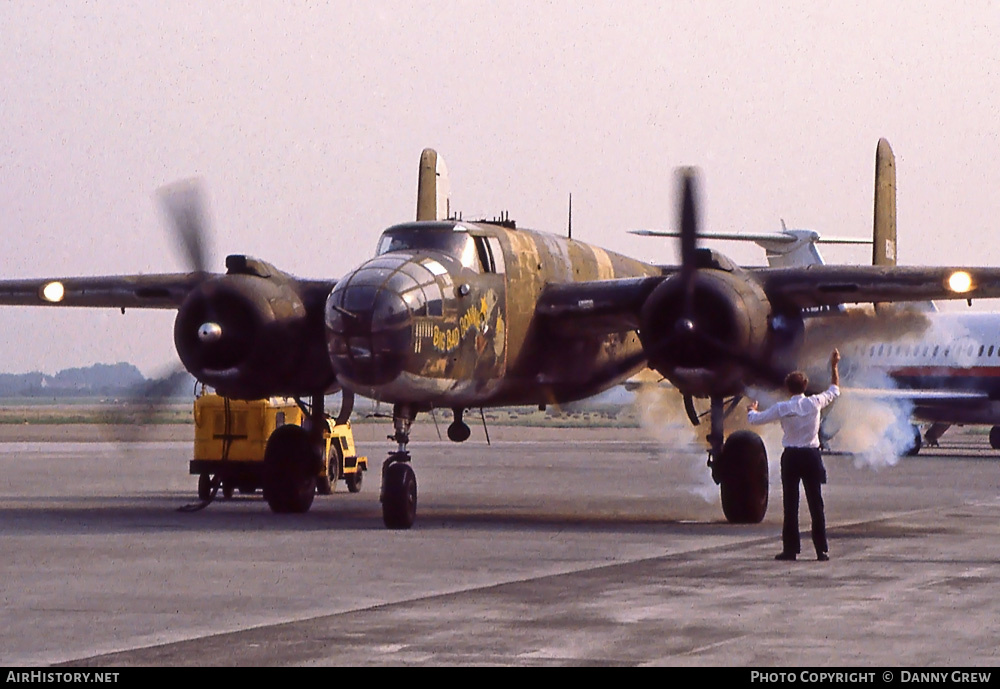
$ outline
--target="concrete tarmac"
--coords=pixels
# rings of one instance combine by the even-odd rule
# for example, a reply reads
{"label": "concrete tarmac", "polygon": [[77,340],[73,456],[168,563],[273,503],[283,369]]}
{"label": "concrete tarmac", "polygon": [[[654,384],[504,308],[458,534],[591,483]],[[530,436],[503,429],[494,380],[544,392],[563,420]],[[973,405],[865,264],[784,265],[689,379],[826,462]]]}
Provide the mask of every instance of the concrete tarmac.
{"label": "concrete tarmac", "polygon": [[378,468],[388,446],[385,425],[357,425],[356,439],[373,466],[360,494],[349,494],[342,483],[304,515],[272,515],[260,497],[239,496],[191,513],[177,509],[196,500],[196,478],[187,474],[191,428],[159,428],[154,438],[121,445],[86,427],[0,427],[0,664],[7,666],[114,666],[515,665],[824,666],[899,667],[995,665],[1000,655],[1000,460],[982,435],[952,430],[943,448],[877,471],[856,467],[848,455],[828,455],[827,513],[832,561],[812,560],[806,509],[802,506],[803,556],[794,564],[772,560],[780,548],[780,486],[774,469],[768,516],[759,526],[727,525],[700,449],[679,445],[668,449],[635,430],[491,428],[492,446],[486,446],[480,429],[462,446],[436,440],[432,424],[423,424],[411,446],[419,487],[417,524],[409,531],[385,531],[378,500]]}

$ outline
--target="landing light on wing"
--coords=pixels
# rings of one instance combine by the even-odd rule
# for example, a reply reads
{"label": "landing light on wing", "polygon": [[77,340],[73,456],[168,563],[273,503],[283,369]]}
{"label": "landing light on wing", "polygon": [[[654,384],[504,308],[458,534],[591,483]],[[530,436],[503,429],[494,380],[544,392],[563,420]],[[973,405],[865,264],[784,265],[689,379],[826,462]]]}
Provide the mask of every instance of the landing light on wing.
{"label": "landing light on wing", "polygon": [[970,291],[973,287],[973,283],[971,275],[964,271],[956,271],[949,276],[948,281],[948,288],[954,292],[959,293],[965,293]]}
{"label": "landing light on wing", "polygon": [[42,289],[41,294],[42,298],[51,303],[57,303],[62,301],[65,295],[65,290],[63,284],[57,281],[46,283]]}

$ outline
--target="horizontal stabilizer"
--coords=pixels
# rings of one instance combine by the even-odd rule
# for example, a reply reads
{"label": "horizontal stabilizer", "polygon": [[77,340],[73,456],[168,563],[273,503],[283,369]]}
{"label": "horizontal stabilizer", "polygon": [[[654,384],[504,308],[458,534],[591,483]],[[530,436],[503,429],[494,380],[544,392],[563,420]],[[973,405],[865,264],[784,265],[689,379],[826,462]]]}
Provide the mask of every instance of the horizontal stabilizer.
{"label": "horizontal stabilizer", "polygon": [[[829,244],[872,244],[872,240],[864,238],[834,237],[824,237],[813,231],[799,231],[751,233],[699,233],[699,239],[709,239],[739,241],[790,243],[799,241],[799,237],[791,232],[806,232],[816,236],[813,242]],[[678,232],[642,229],[628,231],[632,234],[642,236],[665,237],[680,237]]]}
{"label": "horizontal stabilizer", "polygon": [[[803,267],[813,265],[822,265],[824,262],[815,245],[822,243],[827,244],[871,244],[872,240],[861,238],[829,237],[823,238],[817,231],[797,229],[784,229],[780,232],[724,233],[701,233],[698,238],[734,241],[752,241],[765,250],[768,265],[773,268]],[[677,232],[653,230],[635,230],[630,233],[643,236],[672,237],[680,236]]]}

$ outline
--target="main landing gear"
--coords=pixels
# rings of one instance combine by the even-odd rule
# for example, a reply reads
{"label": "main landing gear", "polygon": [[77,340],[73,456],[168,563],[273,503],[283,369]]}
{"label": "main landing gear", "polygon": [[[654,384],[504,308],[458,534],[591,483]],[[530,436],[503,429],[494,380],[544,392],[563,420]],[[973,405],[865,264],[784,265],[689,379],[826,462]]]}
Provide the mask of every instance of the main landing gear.
{"label": "main landing gear", "polygon": [[[317,490],[318,480],[324,464],[324,446],[323,429],[326,425],[323,394],[312,395],[312,403],[307,427],[291,424],[280,426],[270,436],[265,447],[262,475],[263,496],[274,513],[306,513],[310,508]],[[345,393],[345,407],[349,416],[354,397],[348,401]]]}
{"label": "main landing gear", "polygon": [[[710,446],[708,463],[715,483],[720,486],[721,499],[724,515],[729,523],[760,523],[766,514],[768,502],[768,464],[766,450],[762,440],[758,434],[745,430],[733,432],[723,443],[724,417],[736,407],[741,398],[735,398],[727,408],[722,397],[711,397],[711,428],[708,438]],[[690,411],[694,407],[685,399],[685,405]],[[697,416],[691,419],[697,423]]]}
{"label": "main landing gear", "polygon": [[415,474],[409,463],[410,455],[406,448],[409,441],[409,432],[415,417],[416,412],[408,405],[395,405],[393,409],[393,418],[394,434],[388,438],[398,443],[397,450],[390,452],[382,467],[382,486],[380,496],[385,527],[392,529],[409,529],[415,521],[417,504],[417,484]]}

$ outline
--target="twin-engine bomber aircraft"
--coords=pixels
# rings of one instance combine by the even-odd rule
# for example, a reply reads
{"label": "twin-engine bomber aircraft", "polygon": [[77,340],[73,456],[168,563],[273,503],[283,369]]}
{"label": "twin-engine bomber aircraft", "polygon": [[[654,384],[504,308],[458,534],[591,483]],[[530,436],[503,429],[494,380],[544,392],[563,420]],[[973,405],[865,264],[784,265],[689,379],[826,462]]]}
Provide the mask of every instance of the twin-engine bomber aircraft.
{"label": "twin-engine bomber aircraft", "polygon": [[[410,427],[419,412],[447,407],[455,413],[447,435],[459,443],[470,435],[462,417],[464,409],[509,405],[542,405],[580,400],[609,388],[647,366],[664,375],[684,396],[692,418],[694,397],[710,399],[709,463],[729,521],[760,522],[767,508],[767,456],[760,436],[744,430],[724,438],[724,419],[748,384],[776,385],[792,366],[803,336],[803,312],[848,303],[1000,297],[1000,270],[994,268],[829,266],[742,269],[716,251],[698,246],[695,172],[680,171],[680,267],[658,267],[567,238],[516,228],[512,221],[468,222],[446,217],[437,180],[444,169],[433,149],[421,154],[416,222],[389,227],[379,239],[376,255],[337,281],[297,279],[262,261],[239,255],[228,256],[225,274],[208,273],[201,257],[201,206],[190,188],[174,188],[163,195],[169,213],[188,250],[192,273],[0,281],[0,304],[178,309],[173,336],[181,362],[194,377],[228,397],[250,399],[279,395],[312,398],[313,431],[286,425],[272,435],[265,450],[265,496],[274,512],[305,512],[311,507],[320,457],[317,438],[324,394],[340,389],[393,404],[394,448],[382,467],[383,518],[389,528],[410,528],[416,517],[417,488],[407,449]],[[877,156],[891,155],[887,143],[880,142]]]}

